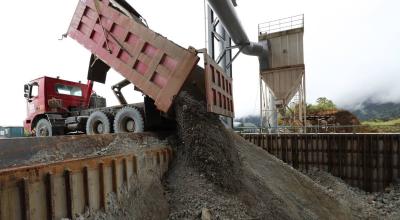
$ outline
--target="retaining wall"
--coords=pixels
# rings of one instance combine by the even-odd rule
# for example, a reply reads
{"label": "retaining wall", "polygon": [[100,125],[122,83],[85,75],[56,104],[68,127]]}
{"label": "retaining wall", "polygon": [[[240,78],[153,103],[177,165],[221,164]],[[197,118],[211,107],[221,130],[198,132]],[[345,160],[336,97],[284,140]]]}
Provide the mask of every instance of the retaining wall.
{"label": "retaining wall", "polygon": [[113,192],[118,200],[122,197],[123,187],[130,187],[130,181],[143,177],[149,169],[157,172],[161,176],[167,171],[169,162],[172,157],[172,150],[166,146],[155,149],[149,149],[138,155],[134,153],[69,160],[55,163],[29,166],[14,168],[0,170],[0,220],[23,219],[76,219],[78,215],[84,213],[87,208],[94,211],[99,210],[107,210],[107,199]]}
{"label": "retaining wall", "polygon": [[247,140],[262,148],[297,169],[309,170],[312,166],[328,172],[335,176],[339,177],[349,184],[367,191],[382,191],[391,183],[400,178],[400,134],[243,134],[242,136]]}

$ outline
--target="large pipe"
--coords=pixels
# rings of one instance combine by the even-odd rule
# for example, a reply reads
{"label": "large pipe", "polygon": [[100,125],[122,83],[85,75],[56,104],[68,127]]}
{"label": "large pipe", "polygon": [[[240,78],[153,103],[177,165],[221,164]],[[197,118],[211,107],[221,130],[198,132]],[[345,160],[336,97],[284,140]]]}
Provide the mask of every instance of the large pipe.
{"label": "large pipe", "polygon": [[260,69],[263,70],[268,68],[268,45],[267,41],[263,42],[251,42],[243,28],[234,8],[232,0],[208,0],[209,5],[218,16],[220,21],[225,27],[227,31],[236,45],[243,46],[242,53],[249,55],[258,56],[260,63]]}

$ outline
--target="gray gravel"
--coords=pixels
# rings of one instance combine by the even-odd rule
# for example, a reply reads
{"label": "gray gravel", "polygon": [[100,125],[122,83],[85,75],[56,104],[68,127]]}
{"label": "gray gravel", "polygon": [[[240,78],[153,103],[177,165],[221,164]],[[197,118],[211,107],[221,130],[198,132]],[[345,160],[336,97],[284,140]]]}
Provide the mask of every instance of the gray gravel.
{"label": "gray gravel", "polygon": [[164,183],[167,197],[170,207],[169,219],[175,220],[178,219],[200,219],[202,215],[202,210],[207,209],[213,217],[213,219],[251,219],[251,216],[247,212],[247,206],[234,195],[222,191],[212,183],[205,178],[204,174],[200,174],[190,167],[186,165],[184,161],[179,161],[178,164],[174,164],[169,174]]}
{"label": "gray gravel", "polygon": [[175,151],[175,161],[164,184],[167,192],[166,196],[170,207],[169,219],[200,219],[203,210],[208,210],[213,219],[363,219],[371,216],[362,212],[363,207],[351,204],[340,197],[336,197],[306,176],[290,167],[261,149],[251,144],[232,132],[225,129],[215,115],[206,112],[203,104],[196,101],[190,96],[183,92],[176,99],[175,111],[178,125],[177,140],[172,139],[171,144]]}
{"label": "gray gravel", "polygon": [[44,149],[37,152],[32,155],[29,159],[22,161],[18,161],[18,166],[62,161],[68,159],[73,159],[85,157],[90,157],[103,156],[115,154],[129,153],[130,152],[140,153],[145,150],[151,148],[156,148],[167,144],[167,140],[161,140],[153,136],[140,136],[140,139],[136,136],[128,134],[120,134],[118,135],[113,135],[113,140],[109,144],[92,146],[93,147],[78,146],[74,146],[68,147],[68,146],[49,148]]}
{"label": "gray gravel", "polygon": [[364,209],[362,211],[367,214],[370,218],[381,219],[400,219],[400,185],[398,184],[391,185],[385,189],[385,192],[368,193],[358,188],[352,187],[345,183],[342,179],[335,177],[328,173],[324,171],[319,170],[316,168],[311,168],[309,171],[301,171],[308,176],[318,184],[324,187],[331,195],[345,200],[350,202],[351,204],[360,206]]}

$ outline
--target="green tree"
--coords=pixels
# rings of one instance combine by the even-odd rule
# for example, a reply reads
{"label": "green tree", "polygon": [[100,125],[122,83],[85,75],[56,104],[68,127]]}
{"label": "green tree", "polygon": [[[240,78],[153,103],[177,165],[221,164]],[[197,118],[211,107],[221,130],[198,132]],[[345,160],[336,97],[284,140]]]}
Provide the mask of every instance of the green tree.
{"label": "green tree", "polygon": [[308,104],[307,107],[307,112],[310,113],[323,111],[332,110],[336,110],[337,108],[335,104],[330,100],[325,97],[321,97],[316,100],[316,104],[315,105],[311,104]]}
{"label": "green tree", "polygon": [[317,99],[317,103],[320,108],[328,110],[335,109],[336,109],[336,105],[330,100],[325,97],[321,97]]}

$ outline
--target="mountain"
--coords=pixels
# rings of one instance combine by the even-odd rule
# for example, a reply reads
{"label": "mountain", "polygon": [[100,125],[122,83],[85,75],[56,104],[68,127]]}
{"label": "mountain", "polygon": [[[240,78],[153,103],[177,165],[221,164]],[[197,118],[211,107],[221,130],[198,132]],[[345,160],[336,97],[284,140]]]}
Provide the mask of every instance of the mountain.
{"label": "mountain", "polygon": [[356,109],[350,111],[359,118],[359,120],[363,121],[376,119],[383,120],[389,120],[393,119],[400,118],[400,103],[394,103],[390,102],[386,103],[375,103],[370,101],[366,101],[360,105],[361,106]]}
{"label": "mountain", "polygon": [[[381,120],[385,121],[400,118],[400,103],[395,103],[391,102],[385,103],[378,103],[371,101],[366,101],[353,108],[349,107],[345,109],[356,115],[359,120],[362,121],[375,120]],[[256,126],[260,126],[260,120],[259,116],[251,115],[253,116],[248,116],[240,118],[234,120],[243,123],[252,123],[256,125]]]}
{"label": "mountain", "polygon": [[246,123],[251,123],[257,126],[258,127],[260,127],[260,117],[255,115],[249,115],[251,116],[247,116],[240,118],[236,118],[235,121],[240,122],[243,124]]}

